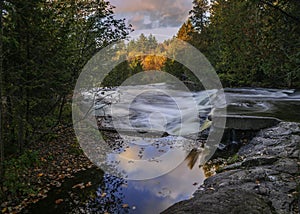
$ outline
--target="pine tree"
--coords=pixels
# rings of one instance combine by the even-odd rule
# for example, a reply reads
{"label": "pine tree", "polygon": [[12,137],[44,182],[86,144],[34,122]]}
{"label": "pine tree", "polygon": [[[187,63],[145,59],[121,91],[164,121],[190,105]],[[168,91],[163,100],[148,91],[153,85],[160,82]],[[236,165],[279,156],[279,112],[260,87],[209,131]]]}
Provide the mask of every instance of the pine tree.
{"label": "pine tree", "polygon": [[191,34],[195,33],[195,32],[194,28],[190,19],[188,19],[187,22],[184,23],[179,30],[176,37],[179,39],[183,40],[184,41],[188,42],[192,41],[193,35]]}
{"label": "pine tree", "polygon": [[193,8],[190,12],[190,18],[195,30],[199,32],[200,32],[207,26],[209,19],[208,15],[209,13],[209,4],[208,0],[193,0]]}

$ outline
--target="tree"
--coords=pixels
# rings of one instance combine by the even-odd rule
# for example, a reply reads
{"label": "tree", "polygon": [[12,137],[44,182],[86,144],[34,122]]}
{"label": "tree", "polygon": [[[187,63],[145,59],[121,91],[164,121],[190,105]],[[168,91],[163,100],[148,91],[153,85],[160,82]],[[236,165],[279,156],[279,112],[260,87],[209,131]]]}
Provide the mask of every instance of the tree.
{"label": "tree", "polygon": [[209,4],[208,0],[193,0],[193,8],[189,13],[191,18],[190,18],[195,30],[199,32],[201,32],[207,25],[209,21]]}
{"label": "tree", "polygon": [[124,20],[116,20],[113,15],[113,8],[108,2],[100,0],[86,1],[82,0],[76,1],[70,0],[51,1],[39,0],[35,1],[7,0],[4,5],[5,16],[3,20],[3,48],[5,53],[3,61],[3,68],[5,72],[3,76],[4,82],[3,86],[7,102],[7,119],[5,123],[6,131],[5,136],[13,149],[18,145],[18,149],[21,153],[23,146],[40,138],[53,131],[57,125],[63,122],[70,122],[71,117],[69,109],[70,95],[80,72],[85,63],[98,51],[105,46],[122,38],[126,38],[130,30],[125,24]]}
{"label": "tree", "polygon": [[196,32],[195,31],[194,28],[190,19],[188,19],[187,22],[184,23],[179,30],[176,37],[179,39],[183,40],[184,41],[188,42],[192,41],[192,34]]}
{"label": "tree", "polygon": [[3,89],[3,82],[2,78],[3,70],[3,42],[2,44],[3,38],[3,28],[2,24],[3,6],[3,0],[0,0],[0,43],[0,184],[1,182],[0,191],[1,191],[0,194],[2,194],[2,188],[4,172],[4,146],[3,127],[3,103],[3,93],[2,95]]}
{"label": "tree", "polygon": [[144,57],[142,62],[143,68],[145,71],[150,70],[161,70],[161,69],[163,66],[166,60],[165,57],[156,55],[148,55]]}
{"label": "tree", "polygon": [[119,86],[131,75],[131,70],[128,61],[124,61],[118,65],[106,76],[102,82],[102,86],[104,87],[108,87]]}
{"label": "tree", "polygon": [[[206,16],[206,3],[202,1],[194,1],[194,7],[190,14],[192,22],[195,27],[197,33],[191,34],[193,35],[190,42],[206,55],[215,68],[225,86],[253,86],[276,87],[296,87],[299,83],[299,52],[300,48],[299,35],[299,17],[296,15],[300,8],[299,2],[295,1],[268,1],[260,0],[250,1],[216,0],[211,2],[210,9],[210,15]],[[198,8],[202,4],[205,9]]]}
{"label": "tree", "polygon": [[151,34],[147,37],[143,34],[141,34],[137,40],[133,40],[129,41],[128,46],[127,44],[128,54],[131,70],[132,68],[135,74],[141,67],[143,71],[144,70],[160,70],[162,67],[165,61],[164,57],[159,56],[155,56],[158,54],[162,52],[163,51],[157,41],[155,37]]}

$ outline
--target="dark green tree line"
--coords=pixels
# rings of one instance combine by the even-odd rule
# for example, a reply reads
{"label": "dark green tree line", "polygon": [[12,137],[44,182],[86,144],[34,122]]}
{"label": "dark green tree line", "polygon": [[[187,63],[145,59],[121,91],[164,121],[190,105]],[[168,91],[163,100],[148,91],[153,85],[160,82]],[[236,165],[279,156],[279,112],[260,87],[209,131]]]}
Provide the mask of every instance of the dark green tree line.
{"label": "dark green tree line", "polygon": [[284,0],[280,1],[251,0],[213,0],[209,6],[207,0],[195,0],[193,9],[190,14],[194,32],[189,31],[191,39],[187,41],[194,45],[205,54],[216,69],[222,81],[225,86],[253,86],[276,87],[299,87],[300,83],[299,75],[300,71],[299,57],[300,51],[300,24],[298,12],[300,8],[300,2],[295,0],[291,1]]}

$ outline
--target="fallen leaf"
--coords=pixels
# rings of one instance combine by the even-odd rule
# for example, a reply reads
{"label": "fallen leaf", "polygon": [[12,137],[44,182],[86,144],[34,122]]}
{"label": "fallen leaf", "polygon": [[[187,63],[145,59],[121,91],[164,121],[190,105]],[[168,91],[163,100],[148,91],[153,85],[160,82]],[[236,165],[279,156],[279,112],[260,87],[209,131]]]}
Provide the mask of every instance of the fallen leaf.
{"label": "fallen leaf", "polygon": [[60,182],[56,182],[55,185],[57,187],[61,187],[62,184]]}
{"label": "fallen leaf", "polygon": [[130,205],[126,204],[123,204],[122,207],[124,208],[126,208]]}
{"label": "fallen leaf", "polygon": [[90,181],[85,185],[85,187],[89,187],[93,185],[92,184]]}
{"label": "fallen leaf", "polygon": [[61,174],[63,175],[59,175],[58,178],[60,179],[64,179],[65,177],[65,175]]}
{"label": "fallen leaf", "polygon": [[71,188],[75,189],[73,188],[78,188],[83,189],[84,188],[84,184],[82,183],[80,183],[75,185]]}
{"label": "fallen leaf", "polygon": [[41,161],[43,162],[47,162],[47,160],[43,157],[41,157]]}
{"label": "fallen leaf", "polygon": [[61,199],[57,199],[55,202],[55,204],[59,204],[63,202],[65,200]]}
{"label": "fallen leaf", "polygon": [[40,199],[36,199],[32,200],[33,203],[37,203],[39,200]]}
{"label": "fallen leaf", "polygon": [[45,174],[41,173],[40,173],[36,176],[41,177]]}

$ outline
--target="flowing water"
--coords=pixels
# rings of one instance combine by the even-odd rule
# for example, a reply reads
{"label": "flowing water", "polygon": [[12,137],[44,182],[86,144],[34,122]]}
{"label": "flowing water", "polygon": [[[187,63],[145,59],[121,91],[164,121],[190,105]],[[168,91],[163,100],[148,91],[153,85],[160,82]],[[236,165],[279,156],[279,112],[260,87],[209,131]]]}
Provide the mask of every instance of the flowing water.
{"label": "flowing water", "polygon": [[[120,133],[121,145],[117,152],[107,153],[107,161],[114,162],[116,168],[120,171],[124,171],[128,178],[139,178],[133,180],[115,176],[107,173],[103,174],[99,173],[98,186],[90,190],[91,196],[85,198],[85,202],[79,208],[74,206],[70,208],[69,213],[83,212],[90,213],[159,213],[176,202],[190,198],[195,191],[203,182],[205,178],[205,172],[200,165],[201,151],[197,133],[213,107],[218,110],[227,108],[227,114],[263,116],[269,116],[276,117],[282,120],[300,122],[300,91],[256,88],[225,89],[226,103],[218,98],[216,90],[195,92],[191,93],[178,90],[165,90],[172,87],[164,84],[129,87],[121,89],[97,90],[97,98],[95,102],[95,113],[101,127],[113,127],[120,130],[136,130],[135,137]],[[37,213],[42,210],[43,203],[51,203],[46,199],[32,209],[32,213]],[[168,133],[156,137],[144,135],[145,130],[151,132]],[[161,161],[160,157],[172,153],[171,161]],[[50,213],[57,212],[59,205],[50,209],[50,205],[46,210]],[[148,162],[153,162],[158,165],[147,165]],[[126,162],[121,162],[121,157],[125,158]],[[91,96],[91,91],[84,96]]]}
{"label": "flowing water", "polygon": [[226,98],[227,104],[227,110],[228,114],[246,115],[261,116],[266,116],[275,117],[284,121],[300,122],[300,91],[294,90],[268,89],[260,88],[244,88],[240,89],[225,89]]}

